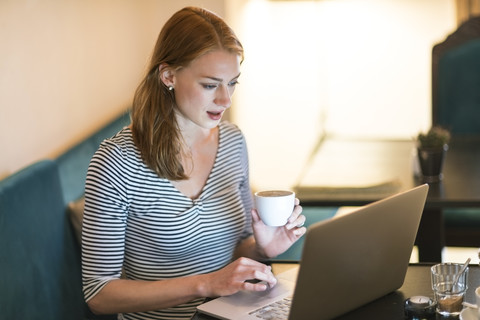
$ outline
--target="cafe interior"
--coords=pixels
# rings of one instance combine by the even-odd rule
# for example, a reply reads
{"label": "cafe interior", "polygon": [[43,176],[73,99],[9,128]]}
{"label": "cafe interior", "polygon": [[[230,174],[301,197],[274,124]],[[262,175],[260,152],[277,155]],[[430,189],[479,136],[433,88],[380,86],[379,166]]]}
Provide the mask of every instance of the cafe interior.
{"label": "cafe interior", "polygon": [[[120,118],[125,125],[134,91],[142,76],[158,33],[165,21],[177,10],[188,5],[202,6],[223,16],[240,38],[245,49],[241,78],[226,118],[239,126],[245,135],[248,144],[252,190],[291,189],[296,192],[311,223],[342,213],[422,182],[415,141],[417,135],[438,124],[451,130],[451,142],[444,161],[444,171],[440,180],[430,183],[431,210],[438,226],[434,254],[421,255],[419,245],[413,248],[411,262],[434,261],[463,262],[468,258],[479,264],[480,232],[480,120],[464,124],[470,129],[463,131],[461,122],[449,123],[460,112],[463,119],[480,119],[480,64],[480,0],[151,0],[57,1],[10,0],[0,2],[0,117],[3,121],[0,127],[0,183],[10,182],[23,171],[47,159],[64,159],[66,154]],[[400,142],[405,153],[393,159],[384,143]],[[62,203],[68,206],[82,195],[80,190],[70,197],[64,196]],[[77,168],[71,177],[82,177],[87,162]],[[467,147],[470,153],[460,148],[463,137],[474,142]],[[0,216],[10,207],[3,198],[0,202]],[[296,248],[284,260],[297,259],[300,249]],[[473,168],[471,172],[456,170],[468,162]],[[450,54],[449,59],[461,64],[449,66],[442,58]],[[7,230],[6,220],[0,217],[0,228]],[[459,104],[466,100],[471,104],[464,111]],[[464,192],[462,177],[471,181]],[[401,169],[391,171],[402,158]],[[84,181],[78,179],[73,183],[81,187]],[[448,81],[440,77],[449,72]]]}

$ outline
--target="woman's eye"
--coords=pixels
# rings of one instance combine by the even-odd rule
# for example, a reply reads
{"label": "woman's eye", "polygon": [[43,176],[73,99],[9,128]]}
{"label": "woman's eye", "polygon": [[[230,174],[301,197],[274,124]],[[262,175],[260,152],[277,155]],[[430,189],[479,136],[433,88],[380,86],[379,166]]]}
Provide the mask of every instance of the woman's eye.
{"label": "woman's eye", "polygon": [[202,84],[203,88],[208,89],[214,89],[218,86],[215,84]]}
{"label": "woman's eye", "polygon": [[239,84],[238,80],[236,80],[231,82],[230,81],[229,86],[233,86],[232,87],[237,85],[238,84]]}

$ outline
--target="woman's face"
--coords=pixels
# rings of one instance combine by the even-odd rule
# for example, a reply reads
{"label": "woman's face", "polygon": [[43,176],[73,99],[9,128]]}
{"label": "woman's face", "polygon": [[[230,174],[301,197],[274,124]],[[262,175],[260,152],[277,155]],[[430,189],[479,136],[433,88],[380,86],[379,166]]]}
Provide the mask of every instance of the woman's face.
{"label": "woman's face", "polygon": [[240,57],[233,53],[228,52],[224,50],[217,50],[206,54],[192,61],[190,65],[173,72],[172,83],[178,108],[177,115],[178,122],[181,129],[187,129],[192,126],[198,126],[205,129],[210,129],[216,127],[221,119],[224,112],[231,104],[231,98],[240,75]]}

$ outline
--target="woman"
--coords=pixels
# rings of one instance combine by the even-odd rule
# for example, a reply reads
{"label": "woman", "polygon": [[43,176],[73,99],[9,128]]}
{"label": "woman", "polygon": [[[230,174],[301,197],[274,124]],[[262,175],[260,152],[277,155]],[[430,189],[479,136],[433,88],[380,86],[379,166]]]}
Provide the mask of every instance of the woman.
{"label": "woman", "polygon": [[[89,306],[94,313],[121,313],[125,319],[189,319],[205,298],[232,294],[240,290],[262,291],[277,283],[270,267],[260,262],[284,252],[305,233],[304,220],[298,201],[286,226],[275,228],[264,225],[253,208],[248,175],[248,160],[244,137],[236,126],[219,120],[231,103],[231,97],[240,76],[240,65],[243,58],[243,48],[233,32],[222,19],[210,12],[199,8],[187,7],[174,14],[164,26],[158,38],[147,74],[137,90],[133,101],[131,126],[125,128],[112,138],[104,141],[90,163],[86,184],[86,199],[82,240],[84,293]],[[245,282],[250,279],[259,279],[269,284]],[[120,277],[123,269],[126,277]]]}

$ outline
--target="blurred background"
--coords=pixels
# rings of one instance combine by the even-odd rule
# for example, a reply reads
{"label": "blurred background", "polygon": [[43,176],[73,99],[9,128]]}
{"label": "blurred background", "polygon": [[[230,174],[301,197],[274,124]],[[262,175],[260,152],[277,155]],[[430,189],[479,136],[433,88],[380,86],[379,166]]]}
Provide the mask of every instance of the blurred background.
{"label": "blurred background", "polygon": [[253,187],[288,187],[294,183],[321,133],[366,138],[409,139],[431,125],[431,52],[433,45],[444,40],[472,10],[480,13],[478,2],[465,0],[359,0],[278,1],[270,0],[99,0],[0,0],[0,155],[0,179],[38,160],[57,156],[128,109],[161,27],[174,12],[187,5],[202,6],[219,14],[233,27],[244,45],[246,56],[239,85],[228,117],[244,131],[248,143]]}

